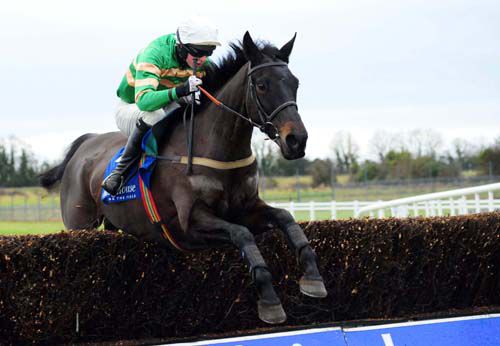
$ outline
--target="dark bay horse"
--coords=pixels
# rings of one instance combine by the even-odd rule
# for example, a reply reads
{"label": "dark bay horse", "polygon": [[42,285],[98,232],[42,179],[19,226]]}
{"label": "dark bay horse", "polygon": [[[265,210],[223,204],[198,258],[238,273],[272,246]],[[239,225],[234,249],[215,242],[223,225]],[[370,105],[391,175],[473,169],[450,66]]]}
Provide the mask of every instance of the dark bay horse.
{"label": "dark bay horse", "polygon": [[[276,228],[283,230],[290,246],[297,256],[304,273],[299,282],[300,292],[313,297],[325,297],[327,293],[318,269],[315,254],[301,228],[287,211],[271,207],[258,197],[257,163],[253,160],[243,167],[228,169],[218,169],[195,164],[191,175],[186,175],[184,164],[159,161],[152,176],[152,191],[162,220],[167,220],[171,234],[182,248],[188,251],[231,245],[237,247],[248,264],[258,293],[258,311],[260,319],[269,323],[281,323],[287,318],[273,286],[271,274],[254,240],[254,235]],[[217,65],[209,65],[203,86],[225,104],[258,124],[269,121],[277,132],[274,140],[279,146],[284,157],[291,160],[304,157],[307,134],[295,104],[299,80],[288,69],[288,59],[293,47],[295,36],[280,49],[268,44],[256,45],[247,31],[241,44],[231,44],[233,50]],[[86,229],[98,227],[104,220],[106,227],[115,227],[146,240],[155,241],[167,247],[172,246],[147,217],[141,201],[137,200],[107,205],[100,202],[101,186],[106,166],[111,158],[127,140],[119,131],[100,135],[86,134],[74,141],[62,163],[41,175],[41,185],[48,188],[61,181],[61,210],[66,229]],[[253,128],[250,122],[206,101],[196,115],[194,145],[194,156],[225,162],[234,162],[252,156],[251,143]],[[186,155],[186,132],[180,118],[169,123],[167,135],[157,148],[160,156]]]}

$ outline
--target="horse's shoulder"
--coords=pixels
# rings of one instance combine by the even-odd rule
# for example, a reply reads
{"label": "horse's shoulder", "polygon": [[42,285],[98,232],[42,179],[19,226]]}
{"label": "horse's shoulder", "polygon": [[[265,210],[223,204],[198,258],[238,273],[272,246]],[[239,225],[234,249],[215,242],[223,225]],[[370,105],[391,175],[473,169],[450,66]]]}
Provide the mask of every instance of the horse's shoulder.
{"label": "horse's shoulder", "polygon": [[222,180],[212,176],[204,175],[195,175],[187,177],[190,183],[193,190],[201,193],[218,192],[222,192],[224,188]]}

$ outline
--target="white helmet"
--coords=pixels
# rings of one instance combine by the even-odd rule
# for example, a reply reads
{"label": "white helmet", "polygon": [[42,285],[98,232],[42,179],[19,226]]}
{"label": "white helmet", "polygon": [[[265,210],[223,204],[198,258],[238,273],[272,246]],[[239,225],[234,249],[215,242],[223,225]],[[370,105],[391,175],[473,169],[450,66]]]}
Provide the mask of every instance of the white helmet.
{"label": "white helmet", "polygon": [[181,42],[178,43],[186,44],[203,45],[219,46],[222,44],[217,40],[218,32],[217,28],[204,18],[195,16],[181,23],[178,28],[177,33],[177,40]]}

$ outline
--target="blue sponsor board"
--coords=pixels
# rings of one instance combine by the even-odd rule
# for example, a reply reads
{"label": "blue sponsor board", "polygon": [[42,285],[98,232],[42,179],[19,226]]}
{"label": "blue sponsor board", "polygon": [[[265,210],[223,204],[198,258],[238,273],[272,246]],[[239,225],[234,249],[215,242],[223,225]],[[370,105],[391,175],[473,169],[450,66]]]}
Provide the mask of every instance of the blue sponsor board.
{"label": "blue sponsor board", "polygon": [[174,344],[172,345],[185,346],[212,345],[235,346],[307,346],[321,346],[325,345],[334,346],[345,346],[344,336],[340,327],[333,328],[313,329],[289,332],[267,334],[216,340],[188,343]]}
{"label": "blue sponsor board", "polygon": [[487,346],[500,345],[500,314],[485,315],[422,321],[390,324],[351,328],[333,328],[313,329],[289,332],[258,335],[243,337],[174,344],[180,346],[222,345],[227,346],[425,346]]}
{"label": "blue sponsor board", "polygon": [[346,345],[351,346],[402,346],[406,345],[417,346],[427,346],[434,345],[451,346],[455,345],[472,346],[487,346],[500,345],[500,315],[484,315],[482,316],[474,316],[436,320],[432,320],[384,325],[346,329],[343,330],[346,337]]}

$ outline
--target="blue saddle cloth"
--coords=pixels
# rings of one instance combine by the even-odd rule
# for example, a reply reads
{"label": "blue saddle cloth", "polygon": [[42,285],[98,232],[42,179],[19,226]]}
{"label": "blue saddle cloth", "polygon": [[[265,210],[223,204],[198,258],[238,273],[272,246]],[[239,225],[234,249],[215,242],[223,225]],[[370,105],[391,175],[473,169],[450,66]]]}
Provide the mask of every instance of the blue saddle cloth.
{"label": "blue saddle cloth", "polygon": [[[148,189],[150,189],[150,182],[156,161],[157,151],[157,145],[155,137],[150,129],[143,138],[142,143],[142,149],[145,154],[141,160],[137,161],[134,167],[130,167],[128,175],[123,186],[115,196],[111,195],[103,189],[101,192],[101,200],[106,204],[118,203],[141,198],[141,193],[139,177],[140,177]],[[123,146],[111,159],[105,171],[104,178],[110,174],[116,166],[125,148]]]}

